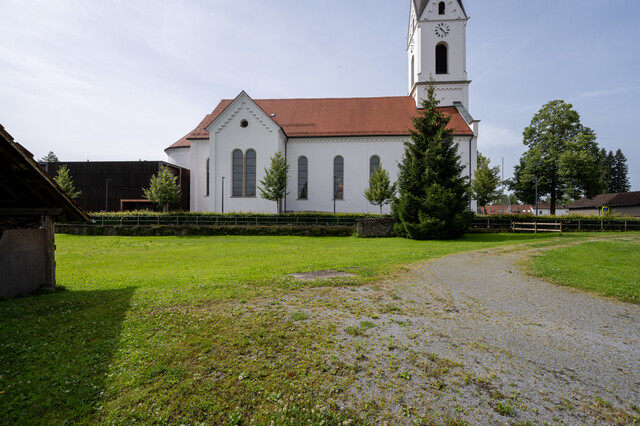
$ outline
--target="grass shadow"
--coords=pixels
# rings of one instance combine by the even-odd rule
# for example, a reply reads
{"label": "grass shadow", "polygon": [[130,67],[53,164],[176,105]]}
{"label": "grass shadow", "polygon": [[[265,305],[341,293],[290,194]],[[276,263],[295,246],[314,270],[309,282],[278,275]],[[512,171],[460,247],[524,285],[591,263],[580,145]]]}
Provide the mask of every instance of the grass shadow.
{"label": "grass shadow", "polygon": [[104,388],[111,360],[118,348],[123,324],[135,288],[125,288],[116,290],[94,291],[66,291],[0,301],[0,424],[45,424],[83,421],[100,406],[100,396]]}

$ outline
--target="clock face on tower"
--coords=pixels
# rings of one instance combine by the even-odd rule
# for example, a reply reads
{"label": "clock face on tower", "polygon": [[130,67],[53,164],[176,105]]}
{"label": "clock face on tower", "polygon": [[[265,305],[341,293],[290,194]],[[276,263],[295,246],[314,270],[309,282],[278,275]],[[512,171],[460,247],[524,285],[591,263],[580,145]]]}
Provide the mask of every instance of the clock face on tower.
{"label": "clock face on tower", "polygon": [[449,25],[448,25],[444,23],[441,23],[437,25],[435,29],[435,33],[438,37],[443,38],[450,34],[451,31]]}

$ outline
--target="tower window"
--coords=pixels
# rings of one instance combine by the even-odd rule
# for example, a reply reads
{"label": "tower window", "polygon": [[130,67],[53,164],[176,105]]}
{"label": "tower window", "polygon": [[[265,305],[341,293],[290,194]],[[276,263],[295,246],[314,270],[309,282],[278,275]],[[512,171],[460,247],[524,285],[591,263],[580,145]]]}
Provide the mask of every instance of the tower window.
{"label": "tower window", "polygon": [[307,157],[301,156],[298,160],[298,199],[308,199],[308,161]]}
{"label": "tower window", "polygon": [[334,174],[334,199],[340,200],[344,198],[344,161],[342,156],[336,156],[334,159],[334,166],[333,170]]}
{"label": "tower window", "polygon": [[436,74],[448,74],[448,47],[442,43],[437,45],[435,50],[436,62]]}
{"label": "tower window", "polygon": [[446,8],[444,0],[443,2],[442,0],[439,4],[439,15],[445,15],[445,10]]}

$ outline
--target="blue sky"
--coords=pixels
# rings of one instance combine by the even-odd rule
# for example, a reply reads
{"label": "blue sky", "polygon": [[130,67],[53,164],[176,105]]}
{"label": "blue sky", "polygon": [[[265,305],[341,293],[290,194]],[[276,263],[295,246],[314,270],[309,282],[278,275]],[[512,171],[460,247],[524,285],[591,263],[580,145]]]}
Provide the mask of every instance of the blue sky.
{"label": "blue sky", "polygon": [[[163,149],[191,130],[223,98],[233,98],[243,89],[255,98],[394,96],[407,94],[406,46],[409,0],[324,0],[320,2],[288,0],[81,0],[0,0],[3,24],[0,28],[0,123],[39,159],[52,149],[63,161],[165,159]],[[535,113],[550,100],[565,99],[580,113],[583,124],[595,130],[600,145],[608,150],[621,149],[627,157],[633,189],[640,190],[640,146],[635,128],[640,90],[640,2],[633,0],[536,0],[465,0],[470,19],[467,30],[468,54],[467,71],[471,80],[470,109],[473,116],[481,121],[479,149],[498,166],[504,156],[506,177],[510,176],[524,149],[521,134]]]}

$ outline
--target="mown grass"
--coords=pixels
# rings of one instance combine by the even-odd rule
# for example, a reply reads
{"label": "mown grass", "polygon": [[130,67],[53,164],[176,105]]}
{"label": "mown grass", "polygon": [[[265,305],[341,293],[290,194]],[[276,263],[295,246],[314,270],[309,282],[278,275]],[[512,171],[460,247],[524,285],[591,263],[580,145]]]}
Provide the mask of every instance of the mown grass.
{"label": "mown grass", "polygon": [[538,276],[549,279],[559,284],[578,288],[594,292],[621,300],[634,303],[640,303],[640,240],[636,238],[628,240],[615,240],[587,242],[582,244],[559,248],[543,252],[533,258],[530,262],[531,270]]}
{"label": "mown grass", "polygon": [[[66,290],[0,302],[0,424],[116,423],[243,424],[252,421],[262,424],[336,423],[351,420],[356,425],[364,415],[341,408],[338,403],[350,380],[349,368],[334,359],[336,328],[331,322],[316,321],[311,314],[288,312],[279,305],[283,297],[294,296],[299,287],[357,285],[394,272],[399,265],[462,251],[523,243],[547,244],[564,238],[527,235],[471,235],[460,241],[420,242],[396,239],[269,237],[86,237],[58,235],[57,240],[58,283]],[[347,270],[358,275],[354,278],[315,282],[297,282],[287,274],[323,269]]]}

